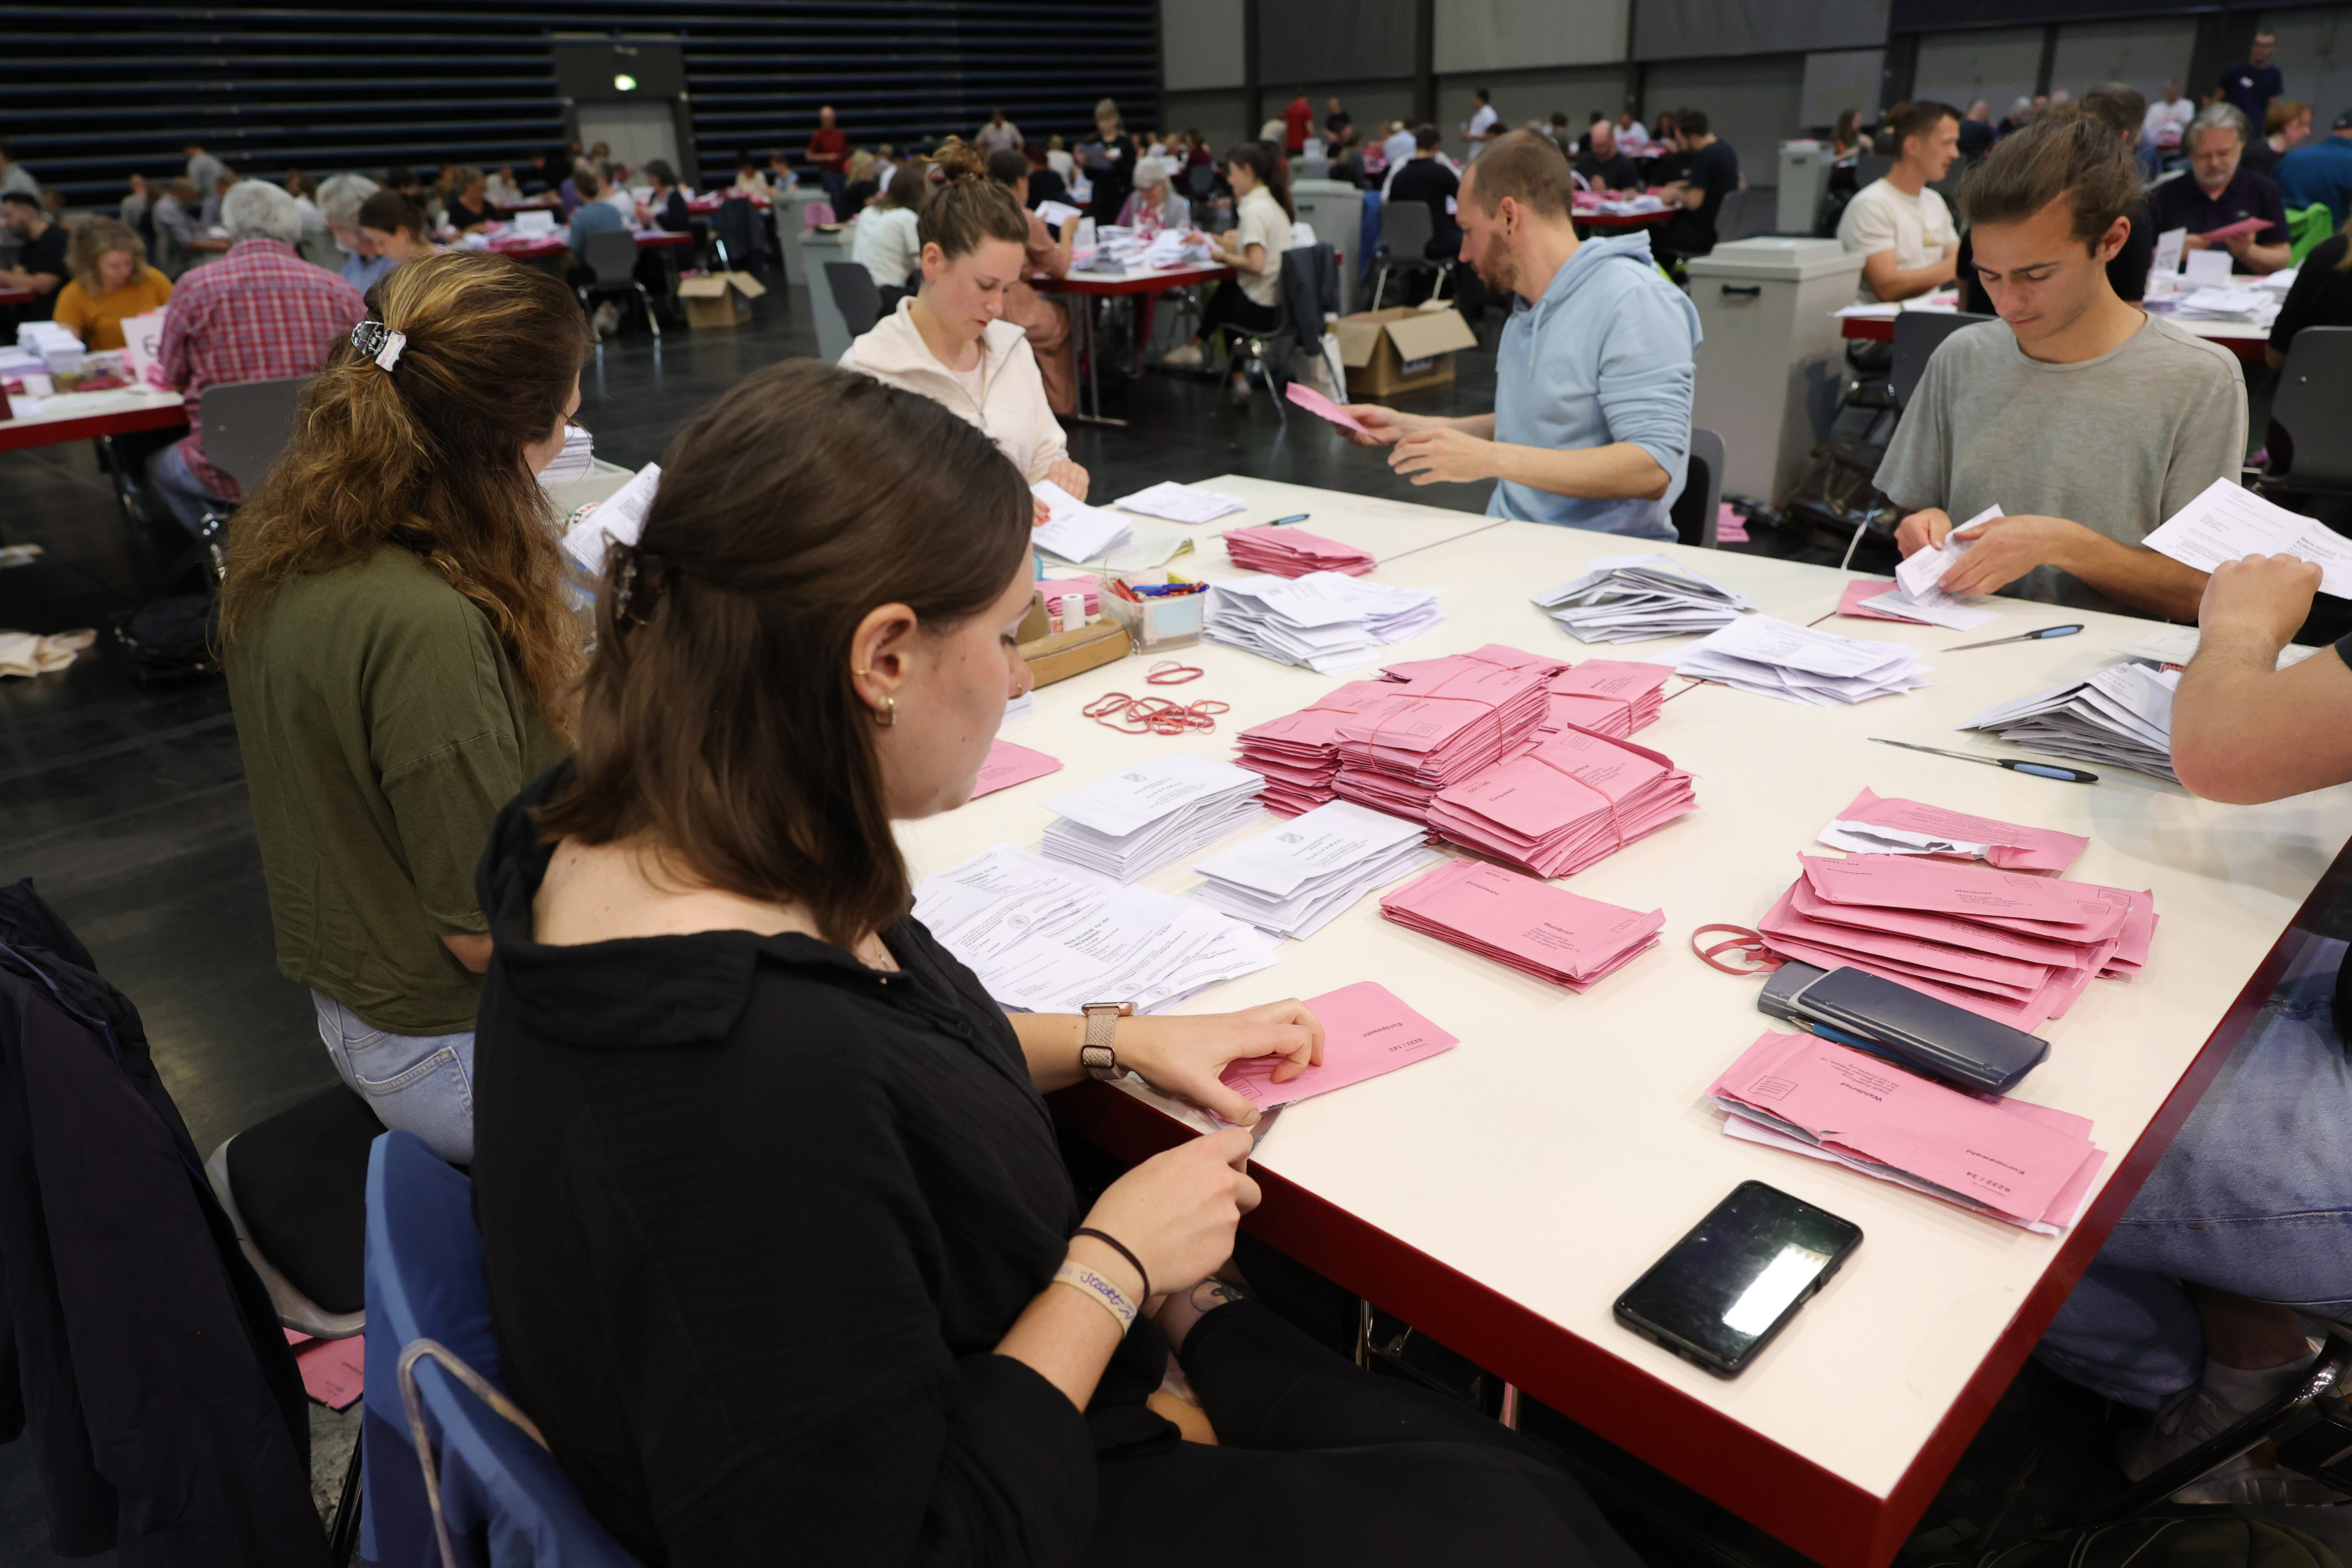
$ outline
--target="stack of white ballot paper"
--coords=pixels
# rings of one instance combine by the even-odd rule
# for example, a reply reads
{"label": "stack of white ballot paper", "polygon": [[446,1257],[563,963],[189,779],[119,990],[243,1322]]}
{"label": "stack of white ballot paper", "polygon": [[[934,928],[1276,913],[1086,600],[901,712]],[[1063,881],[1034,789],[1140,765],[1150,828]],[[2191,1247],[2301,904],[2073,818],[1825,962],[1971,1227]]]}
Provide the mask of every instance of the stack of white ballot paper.
{"label": "stack of white ballot paper", "polygon": [[1897,587],[1860,602],[1862,607],[1956,630],[1972,630],[1999,618],[1999,610],[1982,607],[1983,599],[1971,600],[1948,593],[1939,585],[1946,573],[1961,559],[1977,540],[1957,537],[1966,531],[2006,514],[1995,504],[1951,531],[1943,545],[1934,550],[1922,549],[1905,558],[1896,568]]}
{"label": "stack of white ballot paper", "polygon": [[1567,632],[1587,643],[1624,643],[1707,632],[1732,623],[1741,612],[1755,609],[1753,602],[1706,578],[1662,552],[1589,558],[1587,574],[1533,596]]}
{"label": "stack of white ballot paper", "polygon": [[1131,765],[1049,799],[1045,805],[1058,816],[1044,829],[1043,850],[1051,858],[1083,866],[1125,884],[1198,851],[1262,809],[1255,797],[1265,783],[1262,775],[1234,764],[1181,752]]}
{"label": "stack of white ballot paper", "polygon": [[1116,883],[1000,843],[952,869],[926,878],[916,888],[915,914],[979,978],[1000,1005],[1026,1011],[1076,1013],[1089,1002],[1133,1002],[1139,1011],[1154,1011],[1218,982],[1278,963],[1276,938],[1191,900]]}
{"label": "stack of white ballot paper", "polygon": [[1049,479],[1032,486],[1033,494],[1046,504],[1049,521],[1033,530],[1032,542],[1039,548],[1065,561],[1078,563],[1095,560],[1133,542],[1132,526],[1121,513],[1084,504]]}
{"label": "stack of white ballot paper", "polygon": [[1987,731],[2032,752],[2108,763],[2177,782],[2169,759],[2169,720],[2179,672],[2131,661],[2101,670],[2086,680],[2070,681],[1976,714],[1959,728]]}
{"label": "stack of white ballot paper", "polygon": [[2336,597],[2352,597],[2352,542],[2314,519],[2289,511],[2224,478],[2218,479],[2141,542],[2147,547],[2208,574],[2221,563],[2252,554],[2290,554],[2322,566],[2321,592]]}
{"label": "stack of white ballot paper", "polygon": [[1371,583],[1334,572],[1314,572],[1292,580],[1268,574],[1243,577],[1212,584],[1205,611],[1205,635],[1209,639],[1246,649],[1281,663],[1306,666],[1326,675],[1339,675],[1369,663],[1380,647],[1402,642],[1444,619],[1437,602],[1442,590],[1408,588]]}
{"label": "stack of white ballot paper", "polygon": [[1918,664],[1914,650],[1899,643],[1850,638],[1770,617],[1739,619],[1685,649],[1675,671],[1688,679],[1717,681],[1744,690],[1819,707],[1849,704],[1927,686],[1927,668]]}
{"label": "stack of white ballot paper", "polygon": [[1114,505],[1120,510],[1185,524],[1200,524],[1248,510],[1245,501],[1229,494],[1174,481],[1163,481],[1117,500]]}
{"label": "stack of white ballot paper", "polygon": [[1296,939],[1311,935],[1367,893],[1444,858],[1426,845],[1423,826],[1346,801],[1334,801],[1304,813],[1193,867],[1206,879],[1193,895],[1269,932]]}

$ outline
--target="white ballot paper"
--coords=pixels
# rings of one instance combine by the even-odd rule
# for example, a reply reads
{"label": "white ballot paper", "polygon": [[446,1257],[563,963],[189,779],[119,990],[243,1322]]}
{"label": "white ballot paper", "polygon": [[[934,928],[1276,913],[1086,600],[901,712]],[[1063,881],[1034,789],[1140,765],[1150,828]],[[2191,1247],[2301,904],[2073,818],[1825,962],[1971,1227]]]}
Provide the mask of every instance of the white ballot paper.
{"label": "white ballot paper", "polygon": [[1442,590],[1409,588],[1378,584],[1332,572],[1314,572],[1295,579],[1262,574],[1213,584],[1205,608],[1205,636],[1211,640],[1239,647],[1281,663],[1307,666],[1324,675],[1339,675],[1370,663],[1380,647],[1402,642],[1444,619],[1436,604]]}
{"label": "white ballot paper", "polygon": [[1365,893],[1435,862],[1444,856],[1427,846],[1423,825],[1335,799],[1196,864],[1194,868],[1206,880],[1192,894],[1235,916],[1284,937],[1305,938],[1334,919]]}
{"label": "white ballot paper", "polygon": [[994,999],[1004,1007],[1031,1011],[1076,1013],[1088,1002],[1133,1002],[1140,1012],[1155,1011],[1206,986],[1277,963],[1277,939],[1191,900],[1118,884],[1075,868],[1056,864],[1000,843],[956,868],[924,879],[915,889],[915,914],[947,948],[975,972]]}
{"label": "white ballot paper", "polygon": [[2166,231],[2157,236],[2150,269],[2151,277],[2171,278],[2179,272],[2188,231],[2184,226]]}
{"label": "white ballot paper", "polygon": [[2169,758],[2169,719],[2179,673],[2128,662],[2104,668],[2086,680],[2069,681],[1977,713],[1958,728],[1986,731],[2032,752],[2125,767],[2178,783]]}
{"label": "white ballot paper", "polygon": [[1134,763],[1049,799],[1045,805],[1057,816],[1045,829],[1042,850],[1050,858],[1079,865],[1127,883],[1198,850],[1263,810],[1255,797],[1265,781],[1258,773],[1193,753],[1177,752]]}
{"label": "white ballot paper", "polygon": [[1727,625],[1755,606],[1750,600],[1696,573],[1669,554],[1653,552],[1588,558],[1586,574],[1535,595],[1532,600],[1571,635],[1587,643],[1626,643],[1706,632]]}
{"label": "white ballot paper", "polygon": [[2315,520],[2284,510],[2225,478],[2219,479],[2141,542],[2147,547],[2208,574],[2223,563],[2252,554],[2290,554],[2322,566],[2321,593],[2352,599],[2352,541],[2334,532]]}
{"label": "white ballot paper", "polygon": [[[2200,645],[2200,632],[2196,626],[2158,625],[2122,644],[2113,645],[2112,651],[2158,666],[2170,665],[2186,666],[2193,659]],[[2321,647],[2290,644],[2281,649],[2275,668],[2283,670],[2323,650]]]}
{"label": "white ballot paper", "polygon": [[1921,549],[1897,564],[1895,577],[1904,595],[1913,604],[1924,606],[1937,606],[1958,602],[1937,585],[1947,572],[1958,563],[1975,541],[1957,537],[1965,531],[2005,515],[1997,503],[1948,531],[1944,544],[1935,550]]}
{"label": "white ballot paper", "polygon": [[2210,285],[2227,288],[2231,282],[2233,262],[2232,254],[2225,247],[2210,247],[2187,252],[2184,258],[2184,271],[2187,281],[2192,285]]}
{"label": "white ballot paper", "polygon": [[1185,524],[1199,524],[1247,510],[1245,502],[1233,496],[1197,486],[1190,486],[1174,481],[1163,481],[1113,502],[1118,509]]}
{"label": "white ballot paper", "polygon": [[1078,208],[1061,202],[1048,199],[1039,203],[1034,210],[1044,222],[1057,232],[1062,225],[1083,216]]}
{"label": "white ballot paper", "polygon": [[1910,855],[1957,855],[1986,859],[1992,846],[1948,838],[1886,825],[1832,819],[1816,837],[1819,843],[1850,852]]}
{"label": "white ballot paper", "polygon": [[1096,559],[1133,542],[1132,524],[1114,510],[1088,506],[1049,479],[1032,486],[1033,494],[1048,507],[1048,521],[1033,531],[1032,541],[1040,548],[1071,563],[1080,563]]}
{"label": "white ballot paper", "polygon": [[1927,686],[1927,668],[1917,664],[1915,650],[1897,643],[1850,638],[1760,615],[1734,621],[1685,649],[1675,671],[1688,679],[1717,681],[1743,690],[1809,705],[1833,706]]}
{"label": "white ballot paper", "polygon": [[601,575],[610,543],[635,545],[641,534],[645,520],[658,489],[660,471],[658,464],[648,463],[611,496],[584,513],[566,532],[563,542],[567,551],[591,575]]}

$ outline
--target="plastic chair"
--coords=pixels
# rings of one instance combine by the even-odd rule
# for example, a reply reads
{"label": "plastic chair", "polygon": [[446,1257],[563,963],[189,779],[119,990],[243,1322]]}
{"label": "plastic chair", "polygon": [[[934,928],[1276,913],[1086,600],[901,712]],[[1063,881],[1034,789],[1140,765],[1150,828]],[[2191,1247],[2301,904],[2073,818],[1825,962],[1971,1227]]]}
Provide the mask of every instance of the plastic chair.
{"label": "plastic chair", "polygon": [[367,1442],[368,1515],[362,1554],[380,1568],[638,1568],[638,1564],[589,1513],[537,1430],[499,1386],[499,1357],[489,1310],[482,1241],[473,1218],[469,1180],[413,1134],[396,1130],[374,1140],[367,1173],[367,1310],[375,1327],[368,1346]]}
{"label": "plastic chair", "polygon": [[1746,187],[1735,187],[1726,193],[1718,207],[1715,221],[1716,241],[1720,244],[1744,237],[1745,211],[1750,194]]}
{"label": "plastic chair", "polygon": [[1392,270],[1435,273],[1441,286],[1453,268],[1453,262],[1428,258],[1426,249],[1434,237],[1434,220],[1427,204],[1418,201],[1387,201],[1380,208],[1380,237],[1376,252],[1377,270],[1371,310],[1379,310],[1387,279]]}
{"label": "plastic chair", "polygon": [[2271,460],[2260,477],[2266,485],[2292,490],[2343,493],[2352,489],[2352,326],[2317,326],[2304,328],[2293,337],[2273,395],[2268,447]]}
{"label": "plastic chair", "polygon": [[[312,376],[211,385],[201,395],[200,405],[205,460],[234,479],[244,494],[250,495],[260,486],[290,439],[295,417]],[[199,522],[192,547],[157,580],[167,584],[201,563],[208,563],[215,578],[226,570],[222,544],[228,520],[235,507],[220,511],[207,511]]]}
{"label": "plastic chair", "polygon": [[824,264],[826,279],[835,305],[853,342],[873,329],[883,314],[879,290],[866,266],[856,262],[827,261]]}
{"label": "plastic chair", "polygon": [[1679,543],[1705,548],[1716,548],[1725,460],[1725,446],[1718,433],[1694,426],[1690,435],[1687,472],[1685,486],[1670,510],[1670,517]]}
{"label": "plastic chair", "polygon": [[594,274],[592,280],[574,289],[585,310],[593,296],[633,292],[640,299],[653,338],[657,341],[663,336],[649,295],[635,275],[639,253],[635,236],[625,229],[601,232],[588,236],[578,253],[578,260]]}
{"label": "plastic chair", "polygon": [[1906,310],[1895,316],[1890,378],[1897,410],[1906,407],[1917,386],[1933,354],[1947,338],[1962,328],[1998,319],[1979,313]]}

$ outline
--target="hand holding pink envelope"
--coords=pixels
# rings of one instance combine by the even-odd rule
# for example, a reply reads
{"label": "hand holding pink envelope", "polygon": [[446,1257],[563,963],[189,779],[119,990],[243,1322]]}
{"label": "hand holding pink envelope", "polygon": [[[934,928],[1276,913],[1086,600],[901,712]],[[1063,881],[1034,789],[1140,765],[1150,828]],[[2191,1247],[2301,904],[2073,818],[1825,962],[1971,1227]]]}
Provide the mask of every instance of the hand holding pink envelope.
{"label": "hand holding pink envelope", "polygon": [[1306,1001],[1325,1031],[1323,1061],[1278,1084],[1271,1079],[1276,1066],[1288,1058],[1276,1057],[1245,1058],[1228,1064],[1220,1079],[1265,1111],[1373,1078],[1451,1049],[1458,1040],[1420,1016],[1375,982],[1360,982]]}

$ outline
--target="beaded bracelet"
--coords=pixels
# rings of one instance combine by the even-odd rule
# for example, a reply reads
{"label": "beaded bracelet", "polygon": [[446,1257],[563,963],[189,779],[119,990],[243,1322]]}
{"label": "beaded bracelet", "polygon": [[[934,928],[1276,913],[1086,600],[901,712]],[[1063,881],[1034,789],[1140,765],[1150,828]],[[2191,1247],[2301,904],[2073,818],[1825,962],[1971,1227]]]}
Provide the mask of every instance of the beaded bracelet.
{"label": "beaded bracelet", "polygon": [[1118,1322],[1122,1335],[1130,1328],[1138,1313],[1137,1305],[1116,1282],[1091,1268],[1073,1261],[1065,1261],[1053,1276],[1053,1282],[1070,1287],[1096,1301]]}

